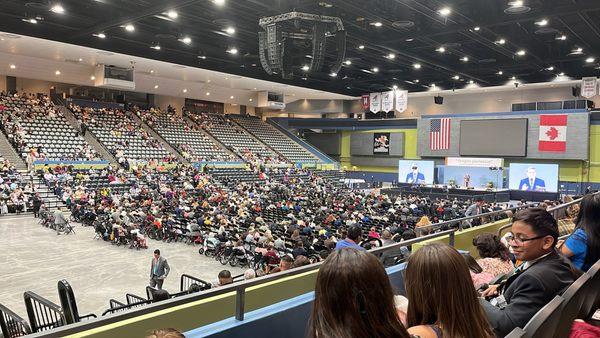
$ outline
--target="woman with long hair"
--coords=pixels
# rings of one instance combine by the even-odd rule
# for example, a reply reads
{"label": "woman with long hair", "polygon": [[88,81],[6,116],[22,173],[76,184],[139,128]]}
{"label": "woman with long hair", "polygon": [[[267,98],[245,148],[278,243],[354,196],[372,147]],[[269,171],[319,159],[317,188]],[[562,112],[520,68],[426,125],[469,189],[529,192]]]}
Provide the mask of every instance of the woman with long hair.
{"label": "woman with long hair", "polygon": [[315,296],[309,330],[309,338],[408,338],[409,336],[399,317],[394,304],[394,294],[387,275],[383,266],[375,256],[367,252],[349,248],[345,248],[331,253],[320,268],[317,277],[315,292]]}
{"label": "woman with long hair", "polygon": [[505,245],[501,243],[500,238],[496,235],[492,233],[483,233],[473,238],[473,244],[478,251],[480,257],[477,261],[477,264],[482,268],[481,272],[475,273],[471,272],[471,276],[474,284],[477,289],[483,285],[487,284],[495,278],[500,275],[506,274],[514,270],[514,266],[510,258],[510,254],[509,250]]}
{"label": "woman with long hair", "polygon": [[560,248],[561,253],[570,259],[574,266],[584,271],[586,271],[595,263],[600,259],[600,194],[585,196],[581,202],[578,215],[575,223],[576,227],[573,233],[571,234]]}
{"label": "woman with long hair", "polygon": [[413,253],[409,258],[405,275],[405,285],[409,302],[407,317],[408,332],[422,338],[490,338],[494,335],[483,309],[478,300],[478,295],[472,283],[468,268],[464,258],[453,248],[445,244],[434,243],[425,246]]}

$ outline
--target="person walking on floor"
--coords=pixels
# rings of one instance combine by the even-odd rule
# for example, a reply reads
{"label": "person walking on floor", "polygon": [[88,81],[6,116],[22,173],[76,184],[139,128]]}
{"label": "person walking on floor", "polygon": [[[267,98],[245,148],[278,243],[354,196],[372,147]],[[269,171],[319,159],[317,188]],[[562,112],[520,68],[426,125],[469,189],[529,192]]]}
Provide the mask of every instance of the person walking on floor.
{"label": "person walking on floor", "polygon": [[161,289],[165,278],[167,277],[170,270],[170,268],[166,258],[160,256],[160,249],[156,249],[154,252],[154,257],[151,263],[150,278],[149,285],[154,288]]}

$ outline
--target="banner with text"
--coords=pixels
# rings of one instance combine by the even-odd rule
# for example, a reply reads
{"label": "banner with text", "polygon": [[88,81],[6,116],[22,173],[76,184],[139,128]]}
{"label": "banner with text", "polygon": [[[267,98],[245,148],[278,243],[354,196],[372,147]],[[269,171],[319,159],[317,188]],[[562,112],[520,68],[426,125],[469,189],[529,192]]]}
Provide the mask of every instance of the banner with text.
{"label": "banner with text", "polygon": [[477,167],[487,167],[485,168],[494,167],[503,167],[503,158],[482,158],[460,157],[447,157],[445,162],[447,166],[454,166]]}
{"label": "banner with text", "polygon": [[381,108],[382,111],[387,112],[392,111],[394,108],[394,94],[393,90],[388,92],[382,92],[381,95],[382,99]]}
{"label": "banner with text", "polygon": [[597,85],[598,87],[597,78],[595,77],[586,77],[582,79],[581,92],[581,96],[589,99],[597,95]]}
{"label": "banner with text", "polygon": [[371,93],[370,96],[370,111],[376,113],[380,112],[381,110],[381,93]]}
{"label": "banner with text", "polygon": [[406,90],[396,90],[395,95],[396,93],[396,110],[400,112],[403,112],[407,110],[408,102],[408,91]]}
{"label": "banner with text", "polygon": [[362,106],[363,110],[367,110],[370,109],[370,95],[368,94],[364,95],[362,95]]}

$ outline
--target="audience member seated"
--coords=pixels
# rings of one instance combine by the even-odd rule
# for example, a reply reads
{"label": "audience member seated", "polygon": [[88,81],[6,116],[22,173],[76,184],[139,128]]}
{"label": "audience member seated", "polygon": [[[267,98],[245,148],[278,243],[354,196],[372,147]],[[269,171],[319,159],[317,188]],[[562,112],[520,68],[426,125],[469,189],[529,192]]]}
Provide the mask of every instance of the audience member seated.
{"label": "audience member seated", "polygon": [[358,338],[410,338],[409,334],[403,325],[394,304],[394,294],[387,275],[383,266],[375,256],[365,251],[349,248],[333,251],[318,270],[315,291],[315,295],[309,327],[308,337],[315,338],[347,337]]}
{"label": "audience member seated", "polygon": [[335,249],[339,250],[343,248],[352,248],[360,250],[364,250],[366,249],[358,245],[361,239],[362,235],[362,230],[360,226],[354,225],[348,229],[347,237],[343,240],[337,242]]}
{"label": "audience member seated", "polygon": [[559,255],[555,247],[558,236],[558,226],[556,221],[550,213],[541,208],[529,208],[516,213],[512,220],[512,234],[508,242],[512,248],[516,259],[522,262],[503,283],[491,286],[483,292],[481,296],[492,299],[481,301],[491,325],[497,336],[502,337],[506,335],[516,327],[523,328],[534,315],[553,298],[561,293],[580,276],[581,272],[571,265],[566,259]]}
{"label": "audience member seated", "polygon": [[185,337],[181,332],[176,329],[172,328],[168,328],[166,329],[161,329],[152,331],[149,335],[146,336],[146,338],[185,338]]}
{"label": "audience member seated", "polygon": [[473,238],[473,244],[478,251],[480,257],[477,261],[477,264],[482,268],[482,272],[478,273],[471,272],[471,276],[476,289],[478,289],[485,284],[487,284],[500,275],[504,275],[514,270],[514,266],[510,258],[510,253],[507,247],[501,243],[499,238],[497,235],[490,233],[484,233]]}
{"label": "audience member seated", "polygon": [[575,223],[576,227],[575,231],[566,239],[562,245],[559,244],[560,250],[562,254],[570,259],[574,266],[584,271],[586,271],[596,262],[600,259],[600,195],[586,195],[581,202],[578,215]]}
{"label": "audience member seated", "polygon": [[213,287],[225,286],[226,285],[231,284],[233,283],[233,279],[230,271],[228,270],[223,270],[219,272],[218,277],[218,282],[214,283]]}
{"label": "audience member seated", "polygon": [[472,283],[467,265],[463,257],[453,248],[445,244],[435,243],[426,245],[412,254],[408,260],[405,276],[405,285],[408,301],[407,324],[410,333],[422,338],[463,337],[473,337],[490,338],[494,336],[483,310],[478,300],[478,295]]}

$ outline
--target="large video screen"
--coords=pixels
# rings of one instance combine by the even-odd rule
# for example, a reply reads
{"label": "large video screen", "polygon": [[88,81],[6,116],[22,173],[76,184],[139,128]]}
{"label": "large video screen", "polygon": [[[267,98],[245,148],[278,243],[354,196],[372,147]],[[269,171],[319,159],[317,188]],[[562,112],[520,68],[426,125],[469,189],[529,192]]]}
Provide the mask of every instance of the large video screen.
{"label": "large video screen", "polygon": [[399,160],[398,171],[398,183],[421,184],[433,184],[434,180],[434,161],[401,160]]}
{"label": "large video screen", "polygon": [[555,164],[515,163],[511,163],[509,167],[509,189],[514,190],[548,192],[557,192],[558,190],[559,165]]}
{"label": "large video screen", "polygon": [[522,157],[527,155],[527,137],[528,119],[523,118],[519,119],[495,119],[473,120],[461,120],[460,131],[460,156],[509,156]]}

